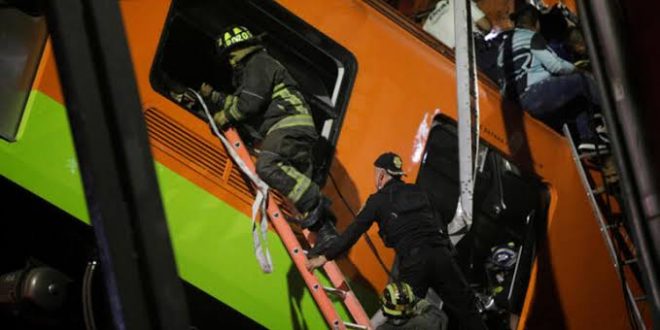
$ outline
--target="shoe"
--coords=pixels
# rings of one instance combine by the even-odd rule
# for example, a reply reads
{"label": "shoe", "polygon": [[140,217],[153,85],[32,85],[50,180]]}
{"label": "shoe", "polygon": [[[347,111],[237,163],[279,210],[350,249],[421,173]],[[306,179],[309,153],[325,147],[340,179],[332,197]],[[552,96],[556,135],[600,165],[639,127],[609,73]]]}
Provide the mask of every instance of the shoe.
{"label": "shoe", "polygon": [[326,197],[321,197],[314,208],[304,213],[303,213],[302,217],[297,220],[302,228],[310,228],[316,225],[323,217],[325,209],[329,207],[330,202]]}
{"label": "shoe", "polygon": [[605,125],[598,125],[595,130],[599,139],[605,143],[608,143],[609,145],[610,141],[609,136],[606,128]]}
{"label": "shoe", "polygon": [[[339,236],[335,227],[333,223],[327,219],[323,219],[319,229],[315,231],[316,235],[316,242],[313,248],[308,251],[308,256],[314,256],[323,255],[326,250],[331,246],[335,239]],[[314,230],[311,227],[310,230]]]}
{"label": "shoe", "polygon": [[492,296],[478,293],[476,293],[476,307],[480,314],[482,314],[489,311],[493,311],[497,310],[497,306],[496,306],[494,298]]}
{"label": "shoe", "polygon": [[600,142],[585,141],[580,144],[577,149],[579,154],[583,157],[592,157],[598,155],[606,155],[610,153],[609,144]]}

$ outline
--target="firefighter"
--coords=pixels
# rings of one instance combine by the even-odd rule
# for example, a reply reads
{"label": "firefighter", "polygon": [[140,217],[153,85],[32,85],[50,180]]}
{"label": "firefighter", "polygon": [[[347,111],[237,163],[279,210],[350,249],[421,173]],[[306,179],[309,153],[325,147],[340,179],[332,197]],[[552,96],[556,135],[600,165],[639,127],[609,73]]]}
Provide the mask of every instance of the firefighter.
{"label": "firefighter", "polygon": [[424,299],[420,299],[415,296],[411,287],[406,282],[395,282],[387,285],[381,296],[381,309],[383,313],[387,318],[385,322],[377,327],[377,330],[445,330],[448,322],[446,314],[436,306]]}
{"label": "firefighter", "polygon": [[219,127],[238,126],[242,133],[248,132],[249,139],[261,142],[256,163],[256,172],[265,182],[287,197],[301,213],[300,225],[317,233],[317,243],[312,252],[320,252],[337,234],[333,223],[334,217],[329,209],[329,200],[321,195],[319,186],[311,180],[313,169],[312,149],[319,137],[309,107],[298,88],[297,84],[284,66],[268,54],[258,38],[243,26],[232,26],[219,35],[215,41],[219,58],[228,60],[233,72],[233,84],[236,89],[232,95],[213,90],[209,84],[203,83],[199,93],[215,108],[214,121]]}
{"label": "firefighter", "polygon": [[416,185],[404,183],[401,179],[403,174],[401,157],[389,151],[379,156],[375,162],[375,180],[377,192],[370,196],[356,218],[340,236],[330,244],[323,254],[317,256],[311,255],[306,266],[311,271],[334,259],[349,249],[370,227],[375,220],[379,226],[379,234],[387,247],[394,248],[399,262],[398,281],[409,283],[417,297],[424,297],[430,286],[441,297],[451,315],[455,316],[464,329],[487,329],[476,307],[476,297],[463,276],[461,271],[454,259],[455,252],[447,236],[442,230],[441,222],[436,218],[426,193]]}

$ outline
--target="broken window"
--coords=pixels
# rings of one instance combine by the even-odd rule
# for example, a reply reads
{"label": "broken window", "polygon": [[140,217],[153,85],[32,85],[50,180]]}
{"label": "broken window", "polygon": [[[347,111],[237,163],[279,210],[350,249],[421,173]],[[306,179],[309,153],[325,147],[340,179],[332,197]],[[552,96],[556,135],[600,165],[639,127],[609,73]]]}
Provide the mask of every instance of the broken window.
{"label": "broken window", "polygon": [[[523,172],[507,159],[498,151],[482,142],[480,146],[474,197],[473,223],[471,229],[456,246],[458,253],[457,260],[472,287],[481,295],[494,297],[497,306],[518,315],[522,307],[536,250],[537,243],[542,237],[545,228],[548,199],[547,190],[538,177]],[[417,183],[428,191],[434,208],[446,224],[453,218],[459,197],[459,172],[457,135],[456,124],[449,119],[442,117],[432,127],[418,178]]]}

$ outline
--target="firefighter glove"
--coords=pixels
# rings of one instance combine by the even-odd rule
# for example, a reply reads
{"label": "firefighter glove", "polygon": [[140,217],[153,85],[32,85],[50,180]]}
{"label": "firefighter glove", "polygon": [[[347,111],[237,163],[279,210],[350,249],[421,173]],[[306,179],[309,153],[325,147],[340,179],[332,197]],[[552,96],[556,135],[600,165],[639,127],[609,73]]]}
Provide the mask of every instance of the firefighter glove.
{"label": "firefighter glove", "polygon": [[200,93],[203,97],[208,98],[211,94],[213,91],[213,89],[211,85],[206,83],[202,83],[202,84],[199,91],[200,91]]}
{"label": "firefighter glove", "polygon": [[225,113],[225,111],[220,111],[216,113],[215,113],[213,117],[214,121],[219,128],[222,129],[226,129],[229,125],[229,121]]}

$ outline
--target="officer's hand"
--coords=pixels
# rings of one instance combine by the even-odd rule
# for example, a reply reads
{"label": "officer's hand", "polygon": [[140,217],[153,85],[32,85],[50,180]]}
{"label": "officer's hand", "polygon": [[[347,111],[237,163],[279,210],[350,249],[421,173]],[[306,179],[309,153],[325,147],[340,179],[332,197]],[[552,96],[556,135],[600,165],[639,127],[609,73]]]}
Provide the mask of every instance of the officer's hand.
{"label": "officer's hand", "polygon": [[311,272],[315,269],[321,267],[328,261],[326,257],[323,255],[319,255],[321,256],[316,256],[306,260],[306,268]]}
{"label": "officer's hand", "polygon": [[200,88],[200,94],[204,97],[209,97],[211,94],[213,90],[212,86],[211,85],[203,82]]}

